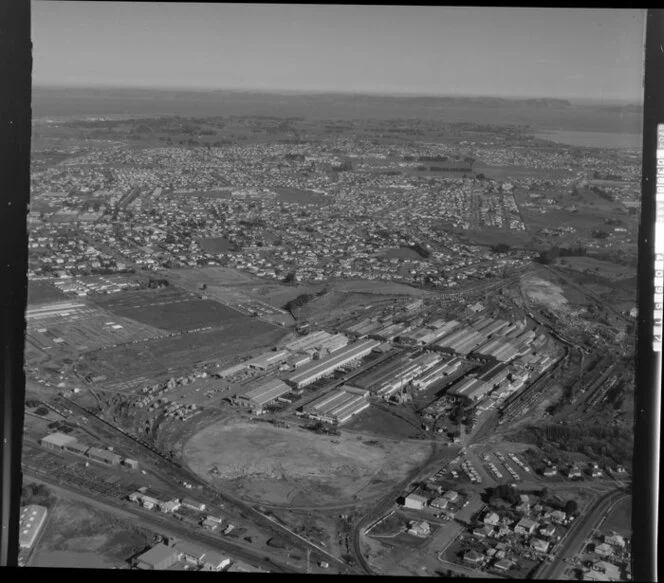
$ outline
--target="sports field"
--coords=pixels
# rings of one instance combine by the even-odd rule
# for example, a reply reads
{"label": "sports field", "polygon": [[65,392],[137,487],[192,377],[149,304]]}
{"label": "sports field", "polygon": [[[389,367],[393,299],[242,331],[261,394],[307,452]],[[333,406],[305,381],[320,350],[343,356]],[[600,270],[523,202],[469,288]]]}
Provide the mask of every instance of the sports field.
{"label": "sports field", "polygon": [[347,503],[384,494],[386,488],[404,478],[409,470],[426,459],[430,452],[430,445],[421,443],[405,443],[374,441],[371,445],[368,438],[356,435],[322,436],[300,428],[278,428],[268,424],[239,420],[214,423],[193,436],[183,447],[182,456],[192,470],[207,480],[228,488],[247,499],[273,505],[308,506],[314,507]]}

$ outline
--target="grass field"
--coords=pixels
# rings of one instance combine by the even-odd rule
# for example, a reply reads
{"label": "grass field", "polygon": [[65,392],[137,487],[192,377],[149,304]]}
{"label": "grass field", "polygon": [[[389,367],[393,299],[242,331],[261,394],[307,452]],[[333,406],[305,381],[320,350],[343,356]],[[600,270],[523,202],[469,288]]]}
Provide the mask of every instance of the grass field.
{"label": "grass field", "polygon": [[420,255],[412,249],[406,248],[387,248],[382,251],[382,256],[389,258],[397,258],[403,260],[420,260]]}
{"label": "grass field", "polygon": [[222,237],[212,237],[210,238],[198,239],[197,241],[203,250],[209,253],[224,253],[231,250],[232,246],[230,242],[226,238]]}
{"label": "grass field", "polygon": [[197,434],[185,444],[182,455],[193,471],[208,480],[232,487],[241,496],[267,504],[317,507],[327,504],[339,504],[384,493],[386,486],[403,478],[410,469],[427,458],[430,448],[428,444],[380,442],[376,445],[367,445],[364,437],[345,434],[336,437],[317,435],[301,428],[289,429],[278,428],[267,424],[238,420],[212,424]]}
{"label": "grass field", "polygon": [[273,189],[279,196],[279,200],[285,202],[303,204],[309,204],[322,205],[329,204],[333,200],[315,192],[285,187],[276,187]]}
{"label": "grass field", "polygon": [[[122,383],[138,378],[154,379],[158,380],[172,376],[177,373],[188,374],[196,363],[226,359],[232,356],[263,347],[272,348],[286,333],[283,329],[275,327],[255,319],[245,319],[212,330],[156,339],[149,341],[109,348],[95,352],[89,352],[82,356],[79,366],[80,372],[95,375],[106,375],[109,384]],[[151,384],[155,380],[148,380],[145,384]]]}
{"label": "grass field", "polygon": [[120,519],[96,509],[82,502],[65,499],[59,499],[50,516],[32,564],[41,567],[75,567],[104,568],[123,567],[131,556],[144,549],[151,539],[151,534],[135,527],[128,521]]}
{"label": "grass field", "polygon": [[602,278],[614,281],[636,277],[636,269],[631,267],[611,263],[599,260],[589,257],[566,257],[557,260],[556,264],[576,271],[583,272],[588,271]]}
{"label": "grass field", "polygon": [[144,290],[124,293],[116,297],[99,301],[108,311],[145,324],[166,330],[192,330],[210,326],[214,327],[248,319],[245,315],[216,301],[199,299],[195,294],[176,289],[167,288],[158,290]]}
{"label": "grass field", "polygon": [[47,303],[66,300],[68,297],[48,281],[40,280],[33,280],[28,282],[28,295],[27,299],[28,305]]}
{"label": "grass field", "polygon": [[632,527],[631,523],[632,517],[632,499],[630,498],[625,501],[617,505],[606,520],[602,528],[602,531],[608,533],[614,531],[623,536],[628,537],[632,536]]}

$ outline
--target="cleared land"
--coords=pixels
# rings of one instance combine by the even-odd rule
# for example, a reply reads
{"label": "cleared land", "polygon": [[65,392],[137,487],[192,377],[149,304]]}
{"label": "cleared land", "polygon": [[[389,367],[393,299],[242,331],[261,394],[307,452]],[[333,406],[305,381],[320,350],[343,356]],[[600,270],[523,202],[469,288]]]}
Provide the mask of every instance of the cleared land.
{"label": "cleared land", "polygon": [[209,331],[191,333],[105,349],[100,352],[90,352],[85,354],[80,363],[79,370],[84,373],[106,376],[108,383],[114,384],[143,379],[155,379],[148,383],[181,373],[188,374],[196,363],[226,360],[236,355],[260,348],[274,346],[285,335],[285,331],[255,319],[247,318]]}
{"label": "cleared land", "polygon": [[206,327],[216,327],[248,319],[245,315],[216,301],[200,299],[195,294],[176,289],[167,288],[158,290],[145,290],[125,293],[111,299],[104,299],[99,301],[108,311],[143,323],[152,326],[167,330],[193,330]]}
{"label": "cleared land", "polygon": [[612,281],[621,280],[635,277],[635,269],[628,266],[620,265],[599,260],[589,257],[566,257],[557,260],[557,264],[570,269],[581,272],[587,272]]}
{"label": "cleared land", "polygon": [[602,528],[602,532],[609,532],[614,531],[623,536],[627,537],[631,537],[632,533],[632,528],[631,524],[632,516],[632,499],[629,498],[616,506],[606,520]]}
{"label": "cleared land", "polygon": [[80,502],[61,498],[53,510],[36,553],[32,562],[32,566],[47,567],[73,567],[104,568],[123,567],[131,556],[144,549],[150,542],[151,534],[134,527],[129,521],[125,521]]}
{"label": "cleared land", "polygon": [[66,300],[67,296],[48,281],[33,280],[28,282],[28,297],[27,299],[28,305],[32,305]]}
{"label": "cleared land", "polygon": [[205,428],[186,443],[183,449],[183,457],[194,471],[206,479],[234,489],[241,496],[267,504],[317,507],[325,505],[351,503],[357,498],[366,498],[384,493],[386,486],[403,478],[409,470],[426,459],[431,446],[415,443],[402,444],[377,442],[371,445],[366,443],[364,438],[354,435],[322,436],[300,428],[290,429],[279,428],[266,424],[237,420],[229,423],[219,422]]}
{"label": "cleared land", "polygon": [[521,283],[522,289],[529,299],[537,303],[542,304],[554,309],[560,309],[567,306],[568,301],[564,294],[562,289],[554,284],[548,281],[538,277],[529,277],[523,279]]}

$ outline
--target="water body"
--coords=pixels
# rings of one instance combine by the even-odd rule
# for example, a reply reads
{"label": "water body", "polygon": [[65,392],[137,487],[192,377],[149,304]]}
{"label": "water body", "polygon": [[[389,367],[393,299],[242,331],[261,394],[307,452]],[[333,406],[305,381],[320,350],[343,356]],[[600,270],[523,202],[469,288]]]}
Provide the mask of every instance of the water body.
{"label": "water body", "polygon": [[642,146],[642,135],[633,133],[575,131],[567,130],[552,130],[535,133],[535,137],[552,141],[561,144],[576,146],[614,149],[640,149]]}

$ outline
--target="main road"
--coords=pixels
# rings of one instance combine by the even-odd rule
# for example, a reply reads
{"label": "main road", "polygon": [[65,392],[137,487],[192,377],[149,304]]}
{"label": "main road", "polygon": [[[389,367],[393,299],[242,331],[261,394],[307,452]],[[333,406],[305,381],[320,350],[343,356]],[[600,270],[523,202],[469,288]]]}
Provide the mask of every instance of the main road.
{"label": "main road", "polygon": [[186,540],[190,540],[227,553],[252,565],[272,571],[287,573],[301,572],[302,570],[269,557],[267,552],[249,549],[242,545],[233,543],[216,535],[208,534],[202,531],[197,531],[184,527],[176,521],[134,505],[130,506],[118,500],[101,500],[97,497],[93,497],[87,492],[70,484],[64,484],[25,467],[24,474],[34,481],[45,484],[58,495],[83,502],[95,507],[100,510],[131,520],[134,525],[141,525],[154,532],[173,535]]}
{"label": "main road", "polygon": [[575,521],[563,540],[556,554],[556,558],[551,563],[544,563],[532,578],[539,579],[552,580],[559,579],[565,567],[565,559],[573,556],[580,552],[584,542],[591,532],[618,502],[630,497],[629,493],[622,489],[612,491],[598,499],[593,506],[580,518]]}

